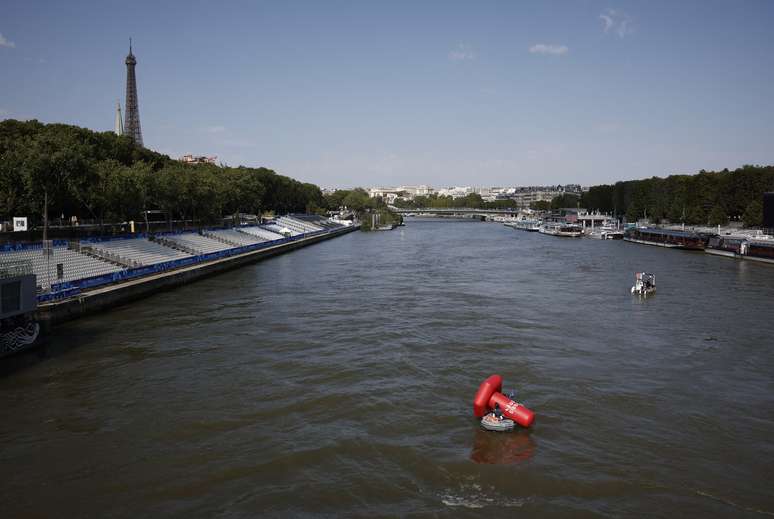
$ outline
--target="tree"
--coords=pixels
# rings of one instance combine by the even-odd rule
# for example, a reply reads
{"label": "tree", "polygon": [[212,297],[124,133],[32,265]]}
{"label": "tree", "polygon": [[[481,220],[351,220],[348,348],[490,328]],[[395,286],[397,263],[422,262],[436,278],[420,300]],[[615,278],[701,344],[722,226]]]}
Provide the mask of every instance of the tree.
{"label": "tree", "polygon": [[534,210],[545,211],[550,210],[551,208],[551,202],[543,200],[538,200],[540,201],[531,202],[530,205],[530,209]]}
{"label": "tree", "polygon": [[581,198],[577,195],[569,193],[564,194],[560,195],[553,198],[550,204],[551,209],[574,208],[578,206],[580,199]]}
{"label": "tree", "polygon": [[692,225],[700,225],[706,222],[706,218],[705,213],[701,207],[697,206],[693,206],[688,209],[686,213],[685,222]]}
{"label": "tree", "polygon": [[22,170],[22,165],[25,159],[25,155],[22,149],[18,148],[14,148],[4,153],[0,154],[0,215],[6,215],[10,216],[27,214],[29,211],[26,198],[26,192]]}
{"label": "tree", "polygon": [[710,211],[708,218],[709,218],[708,224],[713,226],[724,225],[728,224],[728,216],[725,210],[721,206],[717,205]]}
{"label": "tree", "polygon": [[636,222],[642,215],[637,209],[636,207],[632,205],[627,209],[625,214],[626,220],[626,221],[631,222]]}
{"label": "tree", "polygon": [[679,202],[675,201],[672,204],[667,214],[667,218],[673,223],[679,222],[683,222],[684,218],[685,208]]}
{"label": "tree", "polygon": [[763,208],[762,203],[758,200],[752,200],[747,206],[743,214],[742,219],[746,227],[760,227],[763,223]]}
{"label": "tree", "polygon": [[482,197],[476,193],[470,193],[464,197],[457,199],[458,203],[462,203],[457,207],[470,208],[483,208],[484,204]]}
{"label": "tree", "polygon": [[342,202],[344,206],[348,207],[348,208],[357,212],[361,212],[369,206],[369,196],[365,190],[360,188],[358,188],[350,191],[345,197]]}

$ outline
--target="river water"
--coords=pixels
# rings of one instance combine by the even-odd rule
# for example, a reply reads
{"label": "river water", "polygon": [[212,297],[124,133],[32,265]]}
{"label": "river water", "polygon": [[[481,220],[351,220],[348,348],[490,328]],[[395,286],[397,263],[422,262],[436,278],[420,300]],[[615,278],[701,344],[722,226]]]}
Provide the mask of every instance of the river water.
{"label": "river water", "polygon": [[[78,517],[431,516],[442,517],[681,516],[774,516],[774,267],[623,242],[564,239],[517,231],[492,223],[408,219],[407,226],[388,233],[353,233],[56,328],[47,357],[0,377],[0,509],[3,517]],[[537,414],[533,428],[509,433],[484,432],[472,416],[472,398],[479,384],[492,373],[502,374],[506,387]],[[628,293],[637,270],[655,271],[659,293],[643,301]]]}

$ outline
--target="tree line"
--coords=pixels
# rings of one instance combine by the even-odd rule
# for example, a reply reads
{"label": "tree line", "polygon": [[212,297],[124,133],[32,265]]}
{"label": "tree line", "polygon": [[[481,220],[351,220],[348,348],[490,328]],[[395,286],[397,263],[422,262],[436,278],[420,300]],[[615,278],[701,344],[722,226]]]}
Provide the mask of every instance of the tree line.
{"label": "tree line", "polygon": [[[531,203],[529,208],[537,210],[551,210],[579,207],[625,217],[627,221],[636,221],[643,217],[657,223],[665,221],[695,225],[722,225],[731,220],[741,221],[748,226],[761,226],[763,217],[762,197],[764,192],[774,191],[774,166],[760,166],[746,165],[733,171],[708,172],[703,170],[694,175],[672,175],[665,178],[655,177],[639,180],[621,181],[611,184],[593,186],[580,195],[568,193],[556,197],[550,201],[540,201]],[[514,200],[498,200],[486,203],[478,194],[470,194],[465,197],[456,198],[434,195],[418,196],[412,200],[396,199],[395,206],[408,209],[425,208],[456,208],[509,209],[515,206]]]}
{"label": "tree line", "polygon": [[579,203],[584,208],[625,216],[629,222],[645,217],[656,222],[667,220],[673,223],[681,222],[700,225],[722,225],[731,219],[741,221],[748,226],[761,226],[763,217],[762,206],[763,193],[774,190],[774,166],[760,166],[746,165],[733,171],[727,169],[717,172],[702,171],[694,175],[672,175],[665,178],[655,177],[641,180],[621,181],[611,185],[597,185],[583,193]]}
{"label": "tree line", "polygon": [[46,209],[50,220],[63,216],[103,223],[140,220],[144,211],[159,210],[169,219],[191,220],[203,224],[218,223],[226,216],[241,213],[259,214],[265,211],[286,212],[318,212],[325,208],[326,202],[318,186],[288,178],[265,168],[231,167],[211,164],[188,165],[137,145],[128,136],[118,136],[111,132],[97,132],[65,124],[43,124],[37,121],[0,121],[0,219],[9,219],[14,216],[27,216],[34,223],[41,223]]}

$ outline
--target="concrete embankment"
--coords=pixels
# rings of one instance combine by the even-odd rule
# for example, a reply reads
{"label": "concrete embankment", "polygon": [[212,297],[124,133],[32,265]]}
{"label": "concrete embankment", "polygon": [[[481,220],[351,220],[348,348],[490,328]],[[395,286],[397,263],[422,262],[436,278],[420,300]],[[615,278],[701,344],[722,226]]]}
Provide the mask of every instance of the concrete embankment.
{"label": "concrete embankment", "polygon": [[156,292],[180,286],[202,278],[230,270],[238,267],[348,233],[360,229],[358,225],[330,232],[228,257],[222,258],[115,284],[92,289],[63,300],[40,304],[37,311],[37,319],[49,326],[103,310],[146,297]]}

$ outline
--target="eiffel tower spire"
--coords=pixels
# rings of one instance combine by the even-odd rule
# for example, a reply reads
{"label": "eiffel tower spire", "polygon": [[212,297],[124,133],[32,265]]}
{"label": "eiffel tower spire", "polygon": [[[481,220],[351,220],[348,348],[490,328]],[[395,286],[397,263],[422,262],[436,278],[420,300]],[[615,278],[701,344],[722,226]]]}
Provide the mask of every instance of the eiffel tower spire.
{"label": "eiffel tower spire", "polygon": [[143,146],[143,141],[141,131],[139,114],[137,90],[135,72],[135,68],[137,61],[132,52],[132,43],[130,37],[130,49],[125,61],[127,67],[126,84],[125,119],[123,133],[132,138],[138,146]]}

